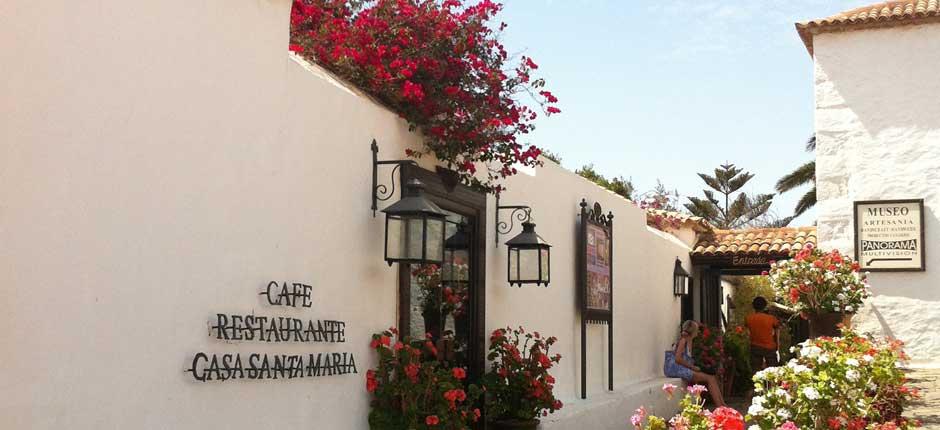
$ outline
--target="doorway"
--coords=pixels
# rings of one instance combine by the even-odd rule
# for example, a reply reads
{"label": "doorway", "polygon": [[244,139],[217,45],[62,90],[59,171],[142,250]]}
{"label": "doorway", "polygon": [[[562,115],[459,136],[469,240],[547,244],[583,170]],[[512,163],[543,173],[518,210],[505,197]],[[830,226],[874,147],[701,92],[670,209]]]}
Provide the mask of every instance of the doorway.
{"label": "doorway", "polygon": [[398,305],[399,327],[402,333],[414,339],[424,339],[427,335],[437,347],[440,360],[445,361],[451,366],[467,368],[469,382],[477,382],[484,372],[485,358],[485,272],[486,195],[461,185],[452,190],[447,189],[437,174],[423,169],[408,166],[402,170],[401,183],[417,178],[425,184],[425,195],[447,213],[445,225],[445,263],[441,265],[399,265],[399,301]]}

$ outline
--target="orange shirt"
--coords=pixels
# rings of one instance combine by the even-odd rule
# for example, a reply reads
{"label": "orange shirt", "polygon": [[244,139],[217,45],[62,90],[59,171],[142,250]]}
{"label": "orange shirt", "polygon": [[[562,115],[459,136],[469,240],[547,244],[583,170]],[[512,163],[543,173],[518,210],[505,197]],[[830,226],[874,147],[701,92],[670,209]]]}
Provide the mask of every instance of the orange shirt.
{"label": "orange shirt", "polygon": [[771,350],[776,350],[777,346],[774,331],[779,325],[778,319],[767,313],[757,312],[747,316],[746,323],[750,333],[751,344],[763,348]]}

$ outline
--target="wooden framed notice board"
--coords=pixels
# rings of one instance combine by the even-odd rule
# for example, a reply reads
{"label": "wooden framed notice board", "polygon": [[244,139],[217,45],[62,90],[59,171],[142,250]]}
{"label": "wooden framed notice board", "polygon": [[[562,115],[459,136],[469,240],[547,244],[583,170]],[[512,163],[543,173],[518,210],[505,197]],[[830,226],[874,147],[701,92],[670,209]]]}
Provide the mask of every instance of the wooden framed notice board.
{"label": "wooden framed notice board", "polygon": [[587,324],[606,324],[608,328],[608,390],[613,390],[613,272],[612,268],[613,246],[613,214],[609,212],[605,215],[600,205],[596,202],[590,210],[586,200],[582,199],[580,206],[580,234],[578,258],[578,278],[581,315],[581,399],[586,398],[587,348]]}

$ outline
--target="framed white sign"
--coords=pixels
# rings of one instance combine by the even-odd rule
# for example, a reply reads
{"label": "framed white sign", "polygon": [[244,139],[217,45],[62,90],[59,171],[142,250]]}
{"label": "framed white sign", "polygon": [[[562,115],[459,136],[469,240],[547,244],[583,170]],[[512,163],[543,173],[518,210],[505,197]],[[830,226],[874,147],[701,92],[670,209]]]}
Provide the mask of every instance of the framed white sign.
{"label": "framed white sign", "polygon": [[855,242],[855,257],[864,271],[925,271],[924,214],[923,198],[906,200],[856,201],[854,205]]}

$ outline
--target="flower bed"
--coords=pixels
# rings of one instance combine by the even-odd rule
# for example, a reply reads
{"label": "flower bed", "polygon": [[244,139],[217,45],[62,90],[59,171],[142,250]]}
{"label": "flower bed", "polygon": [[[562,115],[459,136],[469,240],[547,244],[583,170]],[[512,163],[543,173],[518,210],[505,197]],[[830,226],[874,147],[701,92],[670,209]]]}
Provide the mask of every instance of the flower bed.
{"label": "flower bed", "polygon": [[[539,65],[524,55],[514,62],[498,39],[505,23],[494,28],[490,22],[503,6],[490,0],[465,5],[461,0],[379,0],[367,2],[336,0],[294,0],[291,16],[291,50],[321,65],[366,91],[396,111],[414,128],[421,128],[425,139],[423,150],[407,153],[414,157],[432,153],[466,183],[485,190],[500,191],[499,180],[516,173],[514,165],[539,166],[539,148],[519,142],[519,138],[534,130],[534,122],[540,114],[550,115],[559,113],[556,96],[545,89],[545,80],[532,78]],[[479,164],[487,167],[483,180],[474,175]],[[532,107],[522,102],[522,96],[529,96]]]}
{"label": "flower bed", "polygon": [[748,417],[761,429],[846,429],[851,430],[874,429],[908,429],[918,426],[916,422],[903,418],[901,414],[905,405],[918,396],[917,391],[907,387],[904,373],[900,367],[906,358],[899,341],[876,342],[846,330],[841,338],[822,338],[806,341],[795,351],[799,355],[784,366],[765,369],[754,376],[756,394],[748,411]]}

